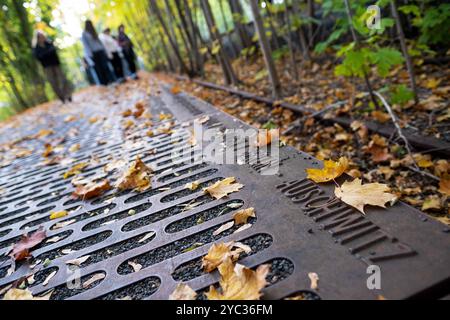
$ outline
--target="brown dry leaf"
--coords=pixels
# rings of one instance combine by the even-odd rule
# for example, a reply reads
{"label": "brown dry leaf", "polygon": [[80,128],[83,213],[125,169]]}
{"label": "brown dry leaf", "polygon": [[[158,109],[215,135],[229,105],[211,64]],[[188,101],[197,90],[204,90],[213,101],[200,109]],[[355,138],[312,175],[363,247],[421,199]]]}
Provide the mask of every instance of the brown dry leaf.
{"label": "brown dry leaf", "polygon": [[48,285],[49,281],[56,275],[57,271],[56,269],[55,271],[54,271],[47,276],[42,284],[42,286],[44,286]]}
{"label": "brown dry leaf", "polygon": [[255,271],[238,264],[234,265],[233,261],[229,258],[218,267],[221,278],[220,282],[221,292],[218,291],[214,286],[210,286],[210,291],[205,293],[209,301],[210,300],[259,300],[262,294],[261,291],[267,284],[266,277],[270,269],[269,265],[260,265]]}
{"label": "brown dry leaf", "polygon": [[90,164],[82,162],[73,166],[73,167],[66,172],[64,173],[63,178],[65,179],[79,174]]}
{"label": "brown dry leaf", "polygon": [[181,88],[180,87],[175,85],[176,86],[172,86],[171,90],[170,88],[171,93],[175,95],[180,93],[181,92]]}
{"label": "brown dry leaf", "polygon": [[381,166],[380,168],[379,166],[378,172],[384,175],[385,179],[388,180],[395,174],[395,171],[390,168],[391,167],[385,166]]}
{"label": "brown dry leaf", "polygon": [[121,115],[125,118],[131,116],[132,114],[132,110],[128,109],[124,110],[126,111],[123,111]]}
{"label": "brown dry leaf", "polygon": [[169,296],[169,300],[195,300],[197,296],[197,293],[185,283],[178,283],[177,287],[176,288],[173,293]]}
{"label": "brown dry leaf", "polygon": [[43,151],[42,156],[46,158],[53,154],[54,151],[52,145],[48,143],[46,143],[45,146],[44,153]]}
{"label": "brown dry leaf", "polygon": [[256,217],[256,215],[255,211],[253,207],[245,209],[244,209],[237,211],[233,216],[233,220],[234,218],[235,225],[246,224],[248,219],[251,217]]}
{"label": "brown dry leaf", "polygon": [[360,121],[356,120],[352,122],[350,127],[351,127],[352,130],[357,133],[359,137],[363,140],[367,139],[368,135],[368,130],[366,126]]}
{"label": "brown dry leaf", "polygon": [[21,289],[13,288],[8,290],[3,298],[3,300],[49,300],[51,296],[52,292],[49,293],[44,296],[40,297],[34,297],[30,290],[28,289]]}
{"label": "brown dry leaf", "polygon": [[9,254],[15,261],[23,260],[31,256],[29,250],[42,242],[46,238],[46,234],[45,230],[41,227],[33,233],[29,235],[27,234],[22,236],[19,242],[15,243],[12,248]]}
{"label": "brown dry leaf", "polygon": [[69,122],[75,121],[76,119],[77,118],[73,115],[71,115],[67,116],[64,120],[64,122],[68,123]]}
{"label": "brown dry leaf", "polygon": [[348,159],[345,157],[341,157],[337,162],[331,161],[333,160],[328,160],[324,161],[324,168],[322,169],[310,168],[306,169],[307,177],[317,183],[327,182],[332,180],[340,176],[347,170],[348,166]]}
{"label": "brown dry leaf", "polygon": [[82,286],[84,289],[87,288],[96,282],[101,280],[105,278],[105,274],[103,273],[98,273],[94,275],[89,279],[82,284]]}
{"label": "brown dry leaf", "polygon": [[279,139],[280,134],[279,129],[272,129],[268,130],[264,129],[260,129],[258,132],[256,144],[257,147],[263,147],[269,145],[275,140]]}
{"label": "brown dry leaf", "polygon": [[372,145],[363,149],[367,152],[372,155],[372,161],[376,163],[383,162],[390,160],[392,157],[387,147],[381,147],[377,145]]}
{"label": "brown dry leaf", "polygon": [[390,118],[389,114],[379,111],[373,111],[371,114],[372,117],[379,122],[384,123],[390,120]]}
{"label": "brown dry leaf", "polygon": [[88,255],[75,259],[69,260],[65,262],[66,264],[71,265],[79,266],[85,262],[90,258],[90,255]]}
{"label": "brown dry leaf", "polygon": [[310,287],[313,290],[318,290],[318,286],[319,276],[318,277],[317,273],[311,272],[307,274],[311,282]]}
{"label": "brown dry leaf", "polygon": [[83,186],[78,186],[73,194],[74,197],[83,199],[90,199],[98,196],[111,189],[111,187],[108,180],[106,179],[105,179],[101,181],[97,183],[98,182],[91,182]]}
{"label": "brown dry leaf", "polygon": [[53,227],[52,230],[55,230],[63,228],[67,226],[76,222],[78,220],[74,219],[70,219],[72,220],[68,220],[63,222],[56,223]]}
{"label": "brown dry leaf", "polygon": [[50,135],[54,134],[54,131],[50,129],[42,129],[37,133],[36,138],[42,138],[47,136]]}
{"label": "brown dry leaf", "polygon": [[230,222],[224,224],[216,230],[213,232],[213,236],[216,236],[222,233],[227,230],[232,228],[234,225],[234,221],[230,221]]}
{"label": "brown dry leaf", "polygon": [[64,217],[68,215],[68,212],[64,210],[63,211],[53,212],[51,212],[50,216],[50,220],[52,220]]}
{"label": "brown dry leaf", "polygon": [[[214,270],[228,258],[232,258],[232,261],[236,261],[239,257],[240,253],[249,249],[250,248],[242,248],[241,244],[237,244],[233,242],[213,244],[210,248],[207,255],[203,257],[202,262],[202,266],[206,272],[211,272]],[[238,248],[234,250],[233,249],[236,245]]]}
{"label": "brown dry leaf", "polygon": [[342,201],[355,208],[364,214],[364,206],[367,205],[379,206],[385,208],[385,204],[389,202],[393,203],[397,198],[396,196],[387,192],[390,190],[387,185],[378,183],[371,183],[363,185],[361,179],[356,179],[351,182],[345,181],[341,187],[335,187],[335,193],[336,197],[342,200]]}
{"label": "brown dry leaf", "polygon": [[116,183],[116,187],[121,190],[128,190],[133,189],[137,190],[141,192],[146,190],[151,187],[151,178],[153,170],[145,165],[145,163],[141,161],[139,157],[137,156],[135,161],[131,165],[128,169],[123,175]]}
{"label": "brown dry leaf", "polygon": [[235,177],[229,177],[219,181],[218,181],[212,185],[203,189],[203,191],[209,194],[216,199],[220,199],[226,196],[231,193],[239,191],[244,185],[237,183],[235,183]]}
{"label": "brown dry leaf", "polygon": [[450,177],[444,177],[446,178],[441,178],[439,184],[439,192],[447,196],[450,196]]}
{"label": "brown dry leaf", "polygon": [[422,207],[423,212],[424,211],[432,209],[436,210],[440,210],[442,206],[441,204],[441,200],[438,195],[434,195],[427,197],[424,201]]}

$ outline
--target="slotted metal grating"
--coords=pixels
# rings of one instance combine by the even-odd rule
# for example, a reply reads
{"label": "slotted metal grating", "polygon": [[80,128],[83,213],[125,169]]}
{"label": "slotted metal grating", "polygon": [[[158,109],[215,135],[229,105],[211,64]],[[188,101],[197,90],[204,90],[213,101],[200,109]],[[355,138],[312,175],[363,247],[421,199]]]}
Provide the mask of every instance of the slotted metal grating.
{"label": "slotted metal grating", "polygon": [[[208,126],[220,128],[249,128],[245,124],[185,94],[172,95],[165,87],[161,94],[150,96],[151,114],[170,113],[175,116],[177,130],[173,135],[163,134],[147,137],[143,128],[135,127],[128,136],[123,136],[122,119],[113,108],[107,110],[92,108],[88,105],[77,113],[84,113],[84,118],[65,123],[63,115],[55,115],[27,133],[31,135],[53,123],[58,138],[66,137],[65,146],[80,144],[74,163],[91,161],[81,177],[106,176],[103,167],[113,159],[124,158],[131,162],[137,154],[155,170],[151,189],[141,193],[110,191],[100,197],[87,201],[75,200],[71,196],[74,189],[69,179],[64,180],[61,175],[73,165],[42,166],[39,152],[13,162],[0,170],[0,186],[4,191],[0,199],[0,289],[35,272],[34,283],[29,287],[35,295],[53,289],[52,299],[167,299],[180,280],[186,282],[199,293],[200,300],[209,286],[218,282],[217,273],[205,274],[201,267],[201,257],[205,255],[213,242],[239,240],[252,248],[252,252],[241,257],[240,262],[252,268],[264,263],[270,264],[269,285],[264,291],[265,299],[279,299],[302,293],[306,299],[376,299],[380,294],[391,299],[426,295],[436,297],[449,293],[449,229],[408,206],[399,204],[387,210],[370,209],[365,217],[341,203],[327,206],[333,191],[332,186],[318,186],[305,179],[304,168],[320,165],[311,157],[287,147],[280,149],[280,174],[272,176],[260,175],[265,163],[234,165],[216,165],[196,161],[189,153],[174,163],[172,153],[186,146],[191,136],[183,124],[203,115],[210,115]],[[32,250],[33,261],[16,266],[16,271],[9,276],[10,260],[6,255],[12,246],[25,232],[32,232],[40,227],[47,229],[47,239],[60,237],[56,243],[45,241]],[[201,188],[231,175],[246,186],[242,190],[217,201],[201,192]],[[223,224],[231,220],[234,211],[248,207],[255,207],[258,216],[250,221],[252,227],[236,234],[236,226],[216,236],[212,233]],[[97,273],[106,276],[86,287],[70,289],[66,284],[73,273],[68,268],[66,261],[87,255],[91,256],[80,268],[81,284]],[[378,264],[383,272],[382,290],[369,290],[366,284],[368,275],[366,269],[369,264]],[[308,272],[317,272],[320,278],[319,291],[309,290]],[[71,210],[69,217],[50,221],[50,211]],[[105,114],[109,123],[90,123],[85,119],[100,113]],[[201,186],[195,191],[187,190],[184,184],[198,180]],[[129,262],[142,264],[143,269],[135,273]],[[35,139],[22,144],[40,150]],[[43,281],[55,270],[56,274],[45,287]],[[70,224],[59,229],[56,225],[72,220]],[[80,134],[67,137],[76,127]],[[167,121],[155,122],[155,126],[162,126]]]}

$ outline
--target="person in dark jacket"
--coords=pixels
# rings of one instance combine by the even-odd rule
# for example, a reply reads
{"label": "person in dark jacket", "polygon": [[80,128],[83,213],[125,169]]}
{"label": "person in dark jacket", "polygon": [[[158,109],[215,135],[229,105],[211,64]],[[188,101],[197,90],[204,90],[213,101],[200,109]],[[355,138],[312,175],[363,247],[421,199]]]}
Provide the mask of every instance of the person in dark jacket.
{"label": "person in dark jacket", "polygon": [[125,26],[120,24],[119,28],[118,39],[119,46],[122,48],[122,52],[127,63],[130,71],[132,73],[133,77],[137,78],[136,72],[137,70],[135,61],[136,57],[135,52],[134,54],[133,44],[130,38],[126,35],[125,30]]}
{"label": "person in dark jacket", "polygon": [[47,78],[55,93],[62,102],[72,101],[73,86],[63,73],[56,48],[53,44],[47,37],[44,32],[38,30],[35,33],[33,41],[33,54],[35,58],[39,60],[42,65]]}
{"label": "person in dark jacket", "polygon": [[103,85],[107,85],[114,81],[114,77],[108,65],[109,61],[104,47],[95,29],[91,20],[86,20],[85,25],[85,29],[82,34],[82,41],[84,48],[85,56],[91,59],[94,63],[94,67],[100,82]]}
{"label": "person in dark jacket", "polygon": [[103,45],[106,51],[108,59],[113,67],[116,78],[120,81],[124,81],[124,75],[121,55],[122,55],[120,46],[119,46],[117,41],[111,36],[111,32],[110,28],[106,28],[103,33],[98,36]]}

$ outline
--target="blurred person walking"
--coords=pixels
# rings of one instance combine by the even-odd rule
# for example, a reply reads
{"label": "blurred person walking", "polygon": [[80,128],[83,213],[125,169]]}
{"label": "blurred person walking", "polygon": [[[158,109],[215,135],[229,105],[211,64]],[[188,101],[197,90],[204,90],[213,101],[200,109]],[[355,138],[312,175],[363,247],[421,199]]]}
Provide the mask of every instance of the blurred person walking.
{"label": "blurred person walking", "polygon": [[120,25],[118,31],[119,31],[118,36],[118,41],[119,45],[122,49],[123,54],[126,61],[127,61],[128,67],[133,77],[137,79],[138,78],[136,72],[137,70],[135,61],[136,57],[135,52],[134,54],[133,44],[130,38],[126,35],[125,31],[125,27],[124,25]]}
{"label": "blurred person walking", "polygon": [[110,62],[113,67],[116,78],[120,81],[123,81],[124,75],[121,54],[121,49],[116,40],[111,36],[111,32],[110,28],[106,28],[103,33],[99,35],[99,38],[105,48],[107,56]]}
{"label": "blurred person walking", "polygon": [[105,48],[100,40],[91,20],[86,20],[85,24],[85,28],[82,34],[82,41],[84,48],[85,56],[91,59],[94,63],[94,67],[100,82],[103,85],[107,85],[114,81],[112,73],[108,65],[108,58],[106,53]]}
{"label": "blurred person walking", "polygon": [[55,93],[62,102],[72,101],[73,87],[71,83],[66,77],[62,69],[57,50],[53,43],[47,37],[43,31],[37,30],[34,35],[32,43],[34,57],[39,60],[43,67],[46,76]]}

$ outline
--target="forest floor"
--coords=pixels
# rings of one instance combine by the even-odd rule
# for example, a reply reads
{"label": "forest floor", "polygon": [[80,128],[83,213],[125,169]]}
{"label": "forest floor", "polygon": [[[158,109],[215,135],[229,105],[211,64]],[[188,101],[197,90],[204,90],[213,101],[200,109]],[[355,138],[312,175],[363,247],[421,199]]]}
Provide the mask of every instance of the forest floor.
{"label": "forest floor", "polygon": [[[450,211],[448,198],[450,194],[450,164],[446,157],[412,149],[412,155],[408,153],[401,141],[368,132],[364,124],[366,120],[387,123],[392,120],[384,109],[376,110],[370,106],[367,96],[360,94],[366,90],[362,81],[354,81],[334,75],[334,62],[326,58],[300,63],[299,68],[298,80],[291,74],[289,61],[281,59],[277,61],[277,68],[283,88],[284,102],[320,110],[335,102],[346,101],[344,105],[326,113],[324,119],[330,119],[338,115],[345,115],[353,120],[351,128],[345,128],[330,121],[318,121],[310,117],[303,123],[302,128],[281,136],[283,142],[320,159],[337,159],[343,155],[351,160],[351,169],[348,173],[355,177],[360,177],[367,182],[387,183],[400,199],[436,218],[445,223],[450,225]],[[392,106],[401,126],[412,128],[421,134],[431,136],[446,142],[450,142],[450,110],[448,102],[450,87],[449,65],[439,66],[416,61],[416,75],[419,88],[419,104],[411,102],[403,106],[397,105]],[[180,89],[198,97],[214,105],[220,109],[258,128],[279,128],[282,133],[296,120],[301,116],[288,109],[270,106],[251,100],[246,100],[226,92],[210,89],[188,80],[183,80],[176,76],[158,72],[157,77],[176,86]],[[248,59],[239,58],[232,64],[241,82],[238,89],[271,98],[271,92],[262,58]],[[222,73],[219,65],[209,63],[205,69],[205,81],[223,85]],[[408,74],[403,68],[394,69],[388,78],[389,83],[408,85]],[[372,78],[373,88],[382,88],[386,86],[387,80]],[[415,161],[419,170],[410,170]]]}

